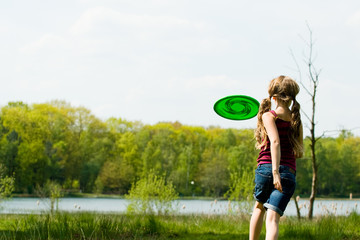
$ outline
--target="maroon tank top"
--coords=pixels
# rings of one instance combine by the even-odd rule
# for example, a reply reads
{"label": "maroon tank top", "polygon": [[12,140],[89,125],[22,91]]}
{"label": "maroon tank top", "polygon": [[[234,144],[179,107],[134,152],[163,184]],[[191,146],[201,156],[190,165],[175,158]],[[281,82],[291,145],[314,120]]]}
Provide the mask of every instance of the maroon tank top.
{"label": "maroon tank top", "polygon": [[[279,135],[280,141],[280,146],[281,154],[280,165],[284,165],[289,167],[295,170],[296,172],[296,161],[292,146],[290,142],[290,140],[288,136],[288,132],[290,131],[290,126],[291,128],[290,122],[282,120],[283,119],[278,118],[278,117],[274,110],[270,111],[275,117],[275,124],[276,124]],[[263,164],[271,163],[271,159],[270,144],[269,138],[267,136],[267,141],[265,146],[260,151],[258,159],[257,158],[258,165]]]}

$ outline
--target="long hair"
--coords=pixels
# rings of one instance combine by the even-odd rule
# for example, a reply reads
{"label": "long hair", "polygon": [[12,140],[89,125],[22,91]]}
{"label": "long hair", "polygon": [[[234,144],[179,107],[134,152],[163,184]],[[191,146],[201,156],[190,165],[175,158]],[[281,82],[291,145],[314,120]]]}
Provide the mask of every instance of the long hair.
{"label": "long hair", "polygon": [[258,116],[257,128],[255,132],[256,143],[256,147],[259,149],[265,146],[267,142],[267,134],[262,119],[263,114],[271,110],[271,98],[276,97],[278,101],[281,101],[289,105],[290,105],[292,100],[291,115],[291,123],[290,121],[291,128],[288,134],[290,142],[292,146],[295,156],[303,152],[303,146],[300,144],[299,139],[301,123],[300,108],[300,104],[296,100],[296,96],[300,90],[299,86],[296,81],[286,76],[279,76],[271,81],[268,89],[269,97],[262,100],[257,118]]}

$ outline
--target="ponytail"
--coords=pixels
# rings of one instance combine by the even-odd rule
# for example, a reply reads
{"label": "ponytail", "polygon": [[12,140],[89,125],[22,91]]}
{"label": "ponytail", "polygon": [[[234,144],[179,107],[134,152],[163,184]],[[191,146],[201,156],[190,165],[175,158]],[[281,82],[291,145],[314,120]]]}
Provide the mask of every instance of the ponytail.
{"label": "ponytail", "polygon": [[255,138],[257,143],[256,144],[256,148],[260,149],[261,147],[265,146],[267,138],[266,136],[267,136],[266,130],[263,123],[262,118],[263,114],[271,110],[271,96],[268,98],[263,99],[260,105],[259,111],[257,116],[258,118],[257,124],[257,128],[255,132]]}
{"label": "ponytail", "polygon": [[299,131],[301,122],[300,113],[300,105],[296,100],[294,97],[293,104],[291,110],[291,126],[292,130],[294,130],[295,137],[298,137],[299,135]]}
{"label": "ponytail", "polygon": [[297,154],[302,153],[303,149],[302,145],[299,142],[300,131],[301,125],[300,106],[300,105],[296,100],[294,96],[293,100],[293,104],[291,110],[291,131],[289,135],[290,141],[293,147],[294,153],[295,155],[299,155]]}

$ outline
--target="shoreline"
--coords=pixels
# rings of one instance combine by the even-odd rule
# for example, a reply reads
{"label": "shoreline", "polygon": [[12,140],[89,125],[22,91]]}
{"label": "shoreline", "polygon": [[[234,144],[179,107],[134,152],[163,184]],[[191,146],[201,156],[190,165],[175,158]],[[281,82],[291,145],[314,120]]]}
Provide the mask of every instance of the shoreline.
{"label": "shoreline", "polygon": [[[70,194],[65,194],[59,199],[64,198],[97,198],[102,199],[100,198],[109,199],[126,199],[125,195],[108,194],[104,194],[82,193],[72,193]],[[184,197],[180,197],[176,200],[202,200],[207,201],[205,200],[214,201],[214,200],[221,201],[228,201],[229,199],[221,197],[216,198],[212,197],[200,196],[195,197],[189,196],[182,196]],[[315,200],[352,200],[356,201],[360,200],[360,197],[354,197],[351,199],[348,197],[330,197],[322,196],[320,197],[316,197]],[[33,194],[14,194],[13,193],[12,198],[43,198]],[[304,197],[300,196],[300,199],[303,200],[309,199],[309,197]],[[232,201],[236,202],[236,200],[229,200]],[[290,200],[293,201],[293,199]]]}

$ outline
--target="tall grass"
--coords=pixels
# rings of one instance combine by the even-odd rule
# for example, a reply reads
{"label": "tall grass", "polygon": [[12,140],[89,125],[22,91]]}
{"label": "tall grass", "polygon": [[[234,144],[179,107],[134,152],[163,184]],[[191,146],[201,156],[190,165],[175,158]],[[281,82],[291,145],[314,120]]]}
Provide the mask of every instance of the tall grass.
{"label": "tall grass", "polygon": [[[145,215],[107,214],[91,213],[73,213],[62,212],[52,215],[48,214],[34,215],[0,215],[0,239],[248,239],[249,216],[224,215],[169,215],[165,216]],[[312,220],[303,220],[299,221],[295,218],[286,218],[281,221],[279,239],[327,239],[360,239],[360,216],[356,214],[352,214],[347,217],[323,217]],[[265,226],[261,238],[264,239],[265,235]]]}

